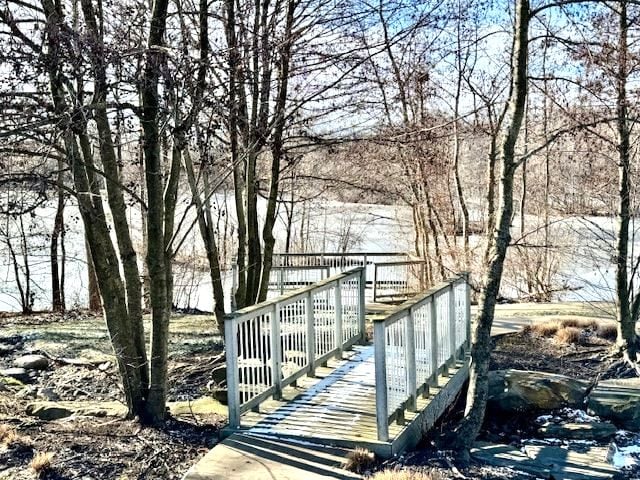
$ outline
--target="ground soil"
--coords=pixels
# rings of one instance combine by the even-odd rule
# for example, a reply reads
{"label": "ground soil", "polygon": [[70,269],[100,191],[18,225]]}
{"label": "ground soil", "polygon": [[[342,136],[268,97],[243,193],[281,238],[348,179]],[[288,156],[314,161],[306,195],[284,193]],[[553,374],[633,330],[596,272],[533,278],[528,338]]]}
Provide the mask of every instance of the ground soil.
{"label": "ground soil", "polygon": [[[14,351],[0,357],[0,370],[11,366],[14,358],[27,353],[41,353],[52,359],[48,370],[32,373],[31,379],[23,385],[13,384],[0,389],[0,427],[13,430],[20,439],[9,446],[0,444],[0,479],[30,479],[34,478],[98,480],[177,479],[218,441],[218,432],[226,419],[218,412],[186,415],[170,418],[159,428],[142,428],[137,421],[111,417],[100,418],[75,416],[55,421],[43,421],[26,414],[26,406],[35,400],[92,401],[123,401],[123,396],[102,318],[85,312],[72,312],[64,315],[40,314],[24,317],[0,315],[0,343],[15,346]],[[211,381],[211,369],[220,363],[221,342],[210,317],[177,315],[172,319],[169,370],[169,401],[193,400],[210,394],[214,386]],[[38,451],[53,453],[51,468],[39,476],[28,466]],[[87,361],[87,365],[71,365],[65,362],[70,359]]]}
{"label": "ground soil", "polygon": [[[14,351],[0,357],[0,369],[10,367],[14,358],[25,353],[41,353],[53,359],[49,370],[34,373],[29,383],[0,388],[0,425],[15,430],[21,441],[8,448],[0,445],[0,479],[30,479],[39,477],[28,467],[36,452],[52,452],[51,470],[38,478],[95,480],[156,479],[177,479],[211,447],[218,441],[218,431],[225,421],[222,411],[201,415],[190,414],[169,420],[160,428],[142,428],[137,421],[118,418],[73,417],[55,421],[42,421],[26,414],[26,407],[31,401],[51,398],[62,400],[122,401],[122,394],[106,331],[101,317],[82,312],[73,312],[63,315],[39,314],[26,317],[0,315],[0,343],[14,345]],[[615,362],[609,355],[610,342],[585,331],[577,344],[561,344],[553,338],[529,333],[506,334],[495,338],[491,369],[530,369],[563,374],[592,381],[610,372]],[[210,395],[213,389],[210,372],[220,363],[221,339],[216,333],[213,318],[199,315],[176,315],[171,322],[169,400],[191,400]],[[430,436],[417,449],[375,468],[410,469],[434,472],[434,478],[461,478],[453,466],[451,454],[441,442],[443,432],[449,431],[462,414],[463,402],[462,398],[450,410]],[[533,435],[535,412],[528,415],[500,416],[489,415],[481,435],[481,439],[516,444],[522,438]],[[473,464],[458,471],[467,478],[519,480],[532,477],[516,470]],[[88,366],[69,365],[64,359],[86,359]]]}

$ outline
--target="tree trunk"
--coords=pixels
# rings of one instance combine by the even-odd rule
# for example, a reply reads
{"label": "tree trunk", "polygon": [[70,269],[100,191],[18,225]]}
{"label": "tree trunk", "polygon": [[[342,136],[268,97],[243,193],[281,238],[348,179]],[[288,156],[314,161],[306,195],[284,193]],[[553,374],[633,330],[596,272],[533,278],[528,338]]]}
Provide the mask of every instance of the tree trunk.
{"label": "tree trunk", "polygon": [[628,71],[627,61],[628,49],[627,39],[628,33],[627,2],[620,1],[618,52],[617,93],[617,104],[618,158],[619,189],[618,206],[618,230],[616,238],[616,283],[617,313],[617,346],[627,359],[635,362],[638,351],[638,347],[635,329],[636,319],[632,314],[631,307],[631,295],[628,270],[629,252],[629,227],[631,215],[630,202],[631,185],[630,174],[630,129],[628,117],[627,92],[626,94]]}
{"label": "tree trunk", "polygon": [[[145,173],[148,201],[148,247],[147,258],[151,287],[150,293],[152,324],[150,363],[150,386],[142,421],[153,424],[159,424],[166,418],[166,392],[168,345],[168,331],[171,306],[170,261],[167,256],[165,235],[171,236],[173,232],[165,229],[165,189],[160,145],[159,110],[159,98],[158,85],[161,69],[164,62],[162,45],[166,24],[168,0],[159,0],[154,3],[147,45],[146,62],[141,86],[142,108],[141,122],[144,134],[144,149]],[[174,180],[175,157],[173,158],[168,190]]]}
{"label": "tree trunk", "polygon": [[85,243],[87,267],[88,291],[88,306],[90,311],[97,312],[102,311],[102,303],[98,286],[95,269],[91,255],[89,243],[85,234]]}
{"label": "tree trunk", "polygon": [[60,259],[58,250],[59,244],[63,237],[64,223],[64,192],[62,182],[62,174],[63,166],[61,161],[58,161],[58,167],[57,186],[58,190],[57,195],[57,204],[53,230],[51,235],[50,250],[51,279],[52,287],[52,311],[61,312],[65,310],[63,283],[63,278],[60,274]]}
{"label": "tree trunk", "polygon": [[285,40],[280,53],[279,72],[279,83],[275,109],[275,122],[272,147],[272,159],[270,187],[267,208],[263,230],[264,247],[261,276],[258,297],[258,302],[266,301],[275,243],[273,232],[277,215],[277,203],[279,192],[280,170],[281,160],[284,155],[283,137],[285,126],[285,112],[288,88],[291,53],[291,48],[294,39],[292,33],[295,16],[295,10],[298,0],[289,0],[287,4],[287,12],[284,36]]}
{"label": "tree trunk", "polygon": [[527,95],[527,79],[529,4],[528,0],[516,0],[516,20],[512,59],[511,85],[507,115],[507,125],[502,138],[500,156],[502,167],[499,201],[500,208],[493,242],[486,256],[488,260],[484,270],[483,283],[479,304],[479,310],[472,327],[472,335],[470,375],[465,416],[456,431],[455,447],[468,452],[480,430],[484,417],[488,394],[488,376],[490,356],[490,334],[493,321],[496,301],[498,296],[502,277],[505,256],[511,239],[510,228],[513,209],[513,187],[515,171],[518,165],[515,159],[515,149],[524,117]]}

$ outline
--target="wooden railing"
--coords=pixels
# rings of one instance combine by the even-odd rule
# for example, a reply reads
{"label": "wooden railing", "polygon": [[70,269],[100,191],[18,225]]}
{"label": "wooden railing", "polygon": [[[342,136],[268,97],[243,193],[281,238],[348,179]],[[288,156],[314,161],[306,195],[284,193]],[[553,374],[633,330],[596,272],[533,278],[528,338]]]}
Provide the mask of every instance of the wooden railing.
{"label": "wooden railing", "polygon": [[426,262],[423,260],[410,260],[406,261],[381,262],[374,265],[373,294],[373,302],[379,302],[405,300],[422,292],[427,289],[426,274]]}
{"label": "wooden railing", "polygon": [[312,285],[329,277],[330,275],[330,267],[326,266],[275,266],[270,269],[270,274],[268,290],[268,298],[270,299],[288,292]]}
{"label": "wooden railing", "polygon": [[374,321],[376,407],[377,433],[379,441],[388,441],[390,422],[404,419],[404,410],[415,411],[418,394],[428,393],[429,386],[437,382],[438,375],[448,371],[468,348],[470,335],[470,294],[467,274],[443,283],[404,303],[385,318]]}
{"label": "wooden railing", "polygon": [[237,311],[225,320],[225,343],[227,363],[227,375],[229,427],[239,428],[242,413],[255,408],[269,397],[280,398],[284,387],[293,383],[304,374],[314,375],[316,368],[332,356],[341,357],[343,350],[365,339],[365,314],[364,297],[365,275],[364,266],[336,275],[307,287],[269,301]]}
{"label": "wooden railing", "polygon": [[277,253],[273,255],[273,265],[276,266],[299,267],[297,268],[323,266],[329,268],[329,274],[333,275],[348,269],[361,266],[365,268],[366,286],[366,290],[365,294],[368,301],[373,300],[374,286],[375,265],[379,263],[385,263],[411,260],[411,256],[407,253],[397,252],[382,253],[380,252],[347,252],[343,253],[311,252],[309,253]]}

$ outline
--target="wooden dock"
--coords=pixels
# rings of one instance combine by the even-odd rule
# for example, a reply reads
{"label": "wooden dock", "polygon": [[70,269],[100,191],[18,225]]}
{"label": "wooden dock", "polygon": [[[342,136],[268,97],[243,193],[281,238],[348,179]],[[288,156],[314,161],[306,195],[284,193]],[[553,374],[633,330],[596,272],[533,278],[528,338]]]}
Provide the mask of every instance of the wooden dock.
{"label": "wooden dock", "polygon": [[[430,387],[428,395],[419,397],[416,412],[406,412],[404,419],[389,426],[390,439],[386,443],[377,440],[376,418],[374,352],[373,345],[355,346],[352,351],[345,352],[345,360],[330,360],[326,366],[316,370],[316,377],[301,377],[295,386],[285,387],[281,401],[269,400],[262,403],[259,410],[243,414],[243,427],[246,431],[269,436],[310,441],[321,444],[349,448],[361,447],[369,449],[384,458],[388,458],[417,443],[420,438],[419,430],[431,427],[459,392],[469,374],[466,362],[458,362],[454,368],[450,369],[447,376],[438,376],[438,385]],[[232,430],[227,430],[225,434],[232,434]]]}
{"label": "wooden dock", "polygon": [[[255,478],[266,457],[273,458],[272,446],[280,443],[308,446],[311,452],[326,449],[344,452],[360,447],[373,452],[380,458],[390,458],[415,445],[455,400],[468,378],[468,367],[470,304],[468,283],[464,275],[450,279],[398,305],[365,304],[366,268],[358,267],[255,306],[240,310],[225,320],[225,343],[227,350],[227,384],[229,392],[229,425],[222,433],[226,439],[186,474],[185,480],[226,478],[224,469],[220,465],[223,449],[228,457],[240,457],[248,470],[234,472],[241,478]],[[277,468],[289,468],[288,472],[274,478],[295,478],[306,468],[285,452]],[[345,478],[341,472],[333,472],[329,478]]]}

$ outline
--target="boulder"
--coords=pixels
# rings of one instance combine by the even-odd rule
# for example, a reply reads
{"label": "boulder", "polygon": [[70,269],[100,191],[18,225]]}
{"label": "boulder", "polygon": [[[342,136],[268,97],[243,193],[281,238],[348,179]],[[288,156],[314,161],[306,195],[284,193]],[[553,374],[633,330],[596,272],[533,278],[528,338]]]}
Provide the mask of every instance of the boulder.
{"label": "boulder", "polygon": [[211,396],[212,394],[213,398],[223,405],[228,405],[228,390],[226,389],[215,389],[211,391]]}
{"label": "boulder", "polygon": [[557,424],[548,422],[539,428],[539,433],[547,437],[566,439],[585,440],[605,440],[614,436],[617,431],[616,426],[610,423],[603,422],[581,423],[563,423]]}
{"label": "boulder", "polygon": [[49,367],[49,362],[48,358],[42,355],[30,354],[32,355],[26,355],[16,358],[13,363],[15,367],[22,368],[28,370],[45,370]]}
{"label": "boulder", "polygon": [[22,368],[10,368],[6,369],[0,370],[0,377],[6,377],[11,378],[17,380],[21,382],[26,382],[30,380],[30,376],[26,369]]}
{"label": "boulder", "polygon": [[550,410],[566,407],[583,407],[589,383],[585,381],[575,379],[563,375],[532,371],[510,370],[499,370],[489,372],[489,401],[492,407],[507,411]]}
{"label": "boulder", "polygon": [[640,430],[640,378],[630,378],[624,379],[606,380],[599,382],[591,392],[588,399],[588,406],[589,412],[612,421],[620,426],[630,430]]}
{"label": "boulder", "polygon": [[95,402],[65,401],[57,402],[44,401],[29,403],[26,408],[26,413],[42,420],[50,421],[68,417],[74,415],[98,417],[115,416],[124,416],[127,411],[126,406],[119,402]]}
{"label": "boulder", "polygon": [[614,467],[607,462],[607,448],[593,447],[574,449],[549,445],[539,445],[525,444],[523,448],[519,449],[509,445],[477,442],[471,452],[472,457],[486,464],[523,471],[537,478],[571,480],[580,480],[613,479],[618,472]]}
{"label": "boulder", "polygon": [[9,354],[15,351],[17,347],[14,345],[12,345],[0,343],[0,356],[4,356]]}
{"label": "boulder", "polygon": [[72,416],[75,412],[71,406],[58,405],[54,404],[45,404],[45,402],[38,402],[27,405],[26,412],[29,415],[34,416],[42,420],[49,421],[56,420]]}
{"label": "boulder", "polygon": [[227,408],[218,401],[213,398],[205,396],[191,401],[168,402],[167,406],[169,407],[171,414],[176,416],[183,415],[209,415],[213,414],[220,415],[227,415],[228,411]]}

